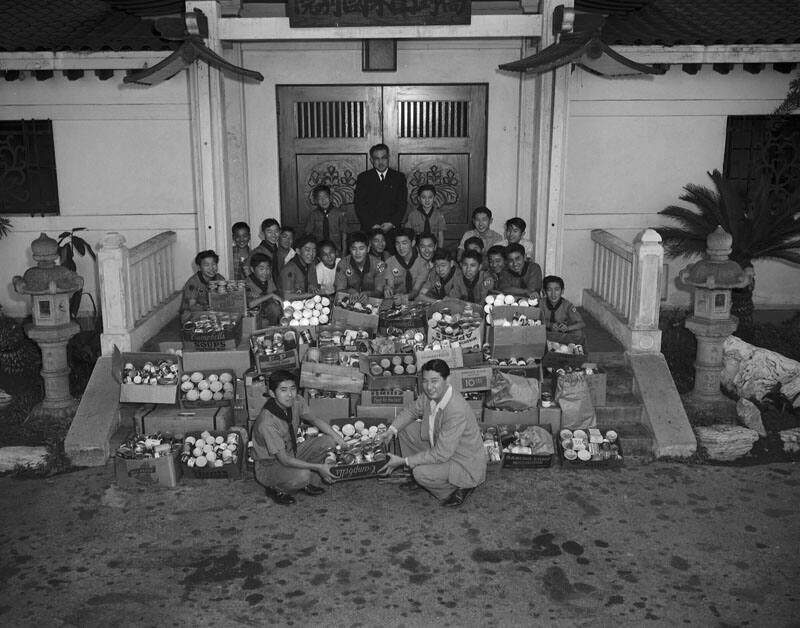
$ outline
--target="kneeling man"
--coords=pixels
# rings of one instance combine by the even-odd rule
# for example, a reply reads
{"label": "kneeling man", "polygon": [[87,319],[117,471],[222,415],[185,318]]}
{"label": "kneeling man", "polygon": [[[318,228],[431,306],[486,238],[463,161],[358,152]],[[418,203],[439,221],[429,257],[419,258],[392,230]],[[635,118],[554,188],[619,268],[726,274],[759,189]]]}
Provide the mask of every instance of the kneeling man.
{"label": "kneeling man", "polygon": [[[256,419],[252,432],[255,478],[266,490],[266,494],[279,504],[287,506],[296,502],[291,493],[302,489],[308,495],[315,496],[323,493],[322,482],[333,483],[336,479],[330,471],[330,465],[323,463],[327,450],[339,444],[344,444],[343,438],[332,429],[328,423],[311,415],[304,399],[297,395],[296,381],[291,373],[279,369],[270,376],[268,385],[270,397]],[[297,434],[301,419],[314,426],[322,433],[318,436],[297,444]]]}
{"label": "kneeling man", "polygon": [[408,488],[421,486],[443,501],[442,505],[448,507],[459,507],[472,491],[485,480],[487,461],[478,425],[473,411],[461,395],[453,389],[448,380],[450,372],[449,366],[443,360],[435,359],[424,364],[422,368],[422,387],[423,393],[414,404],[404,409],[397,417],[389,428],[384,439],[388,441],[397,434],[404,457],[391,454],[384,470],[390,472],[404,464],[413,471]]}

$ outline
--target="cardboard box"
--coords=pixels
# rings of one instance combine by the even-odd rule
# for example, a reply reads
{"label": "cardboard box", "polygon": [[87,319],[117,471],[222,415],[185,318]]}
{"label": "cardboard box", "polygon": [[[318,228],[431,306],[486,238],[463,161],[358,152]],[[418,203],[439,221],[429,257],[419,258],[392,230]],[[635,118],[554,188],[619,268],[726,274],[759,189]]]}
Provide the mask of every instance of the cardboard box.
{"label": "cardboard box", "polygon": [[248,420],[251,422],[255,420],[266,402],[268,397],[268,374],[262,373],[258,373],[253,370],[245,372],[244,379],[244,383]]}
{"label": "cardboard box", "polygon": [[350,310],[339,306],[342,300],[351,296],[347,293],[337,293],[335,297],[334,304],[332,311],[332,321],[336,324],[352,329],[369,331],[373,336],[377,331],[380,317],[378,313],[382,303],[382,299],[374,297],[367,297],[366,302],[374,306],[374,310],[375,314]]}
{"label": "cardboard box", "polygon": [[[563,469],[609,469],[618,468],[624,466],[624,454],[621,441],[619,438],[615,441],[618,457],[602,460],[592,460],[583,461],[578,459],[574,460],[569,460],[565,458],[564,451],[560,438],[557,434],[555,438],[557,448],[557,452]],[[601,431],[604,437],[608,430],[604,429]]]}
{"label": "cardboard box", "polygon": [[310,398],[306,391],[305,398],[312,415],[318,418],[327,420],[345,418],[352,416],[351,408],[352,402],[350,394],[343,398],[336,398],[322,397]]}
{"label": "cardboard box", "polygon": [[271,354],[254,354],[253,358],[256,370],[262,373],[269,373],[279,369],[288,370],[292,370],[298,368],[299,364],[299,357],[297,348],[292,350],[279,352]]}
{"label": "cardboard box", "polygon": [[463,368],[451,370],[449,381],[455,391],[462,393],[480,391],[486,391],[491,389],[493,370],[491,367],[481,367],[479,368]]}
{"label": "cardboard box", "polygon": [[375,377],[367,375],[365,382],[365,389],[375,391],[387,390],[391,391],[402,390],[412,391],[416,394],[418,390],[418,386],[419,376],[415,375],[391,376],[377,376]]}
{"label": "cardboard box", "polygon": [[485,407],[483,413],[483,422],[487,424],[498,425],[538,425],[539,412],[538,408],[534,408],[518,411],[501,410]]}
{"label": "cardboard box", "polygon": [[605,406],[607,397],[607,374],[604,372],[596,372],[591,374],[586,375],[589,389],[593,406],[596,407]]}
{"label": "cardboard box", "polygon": [[[246,460],[247,444],[247,435],[244,428],[236,427],[226,430],[210,431],[212,436],[221,436],[226,439],[229,433],[234,432],[239,435],[239,443],[236,450],[237,462],[223,465],[222,467],[190,467],[185,464],[180,464],[184,477],[191,479],[226,479],[235,480],[244,478],[244,473]],[[187,434],[196,438],[200,438],[200,431]]]}
{"label": "cardboard box", "polygon": [[[446,298],[432,304],[428,307],[427,314],[429,325],[427,338],[429,343],[436,341],[447,340],[451,342],[457,341],[463,353],[482,351],[484,331],[484,317],[482,309],[482,305],[470,303],[456,299]],[[467,333],[459,333],[447,334],[438,326],[434,328],[429,326],[435,312],[462,315],[467,305],[474,309],[474,317],[478,324]]]}
{"label": "cardboard box", "polygon": [[393,406],[401,408],[411,404],[415,401],[415,392],[408,390],[402,390],[398,392],[394,390],[376,390],[371,389],[362,391],[360,399],[361,404],[369,406]]}
{"label": "cardboard box", "polygon": [[214,430],[226,430],[232,423],[233,410],[231,406],[211,408],[204,408],[186,409],[153,405],[144,405],[134,413],[135,430],[141,434],[150,434],[158,432],[169,432],[173,434],[186,434],[193,431]]}
{"label": "cardboard box", "polygon": [[[207,312],[192,312],[190,320],[186,324],[182,333],[183,347],[184,351],[196,351],[201,352],[234,350],[238,347],[241,340],[241,323],[242,313],[206,311]],[[205,317],[213,319],[226,318],[231,318],[232,325],[222,330],[214,332],[205,332],[185,328],[191,324]]]}
{"label": "cardboard box", "polygon": [[549,407],[542,407],[540,404],[539,409],[539,425],[549,427],[552,434],[557,434],[561,427],[561,409],[556,405]]}
{"label": "cardboard box", "polygon": [[387,424],[391,423],[402,409],[402,407],[381,405],[365,405],[361,404],[356,407],[356,417],[360,419],[364,419],[368,418],[379,419]]}
{"label": "cardboard box", "polygon": [[415,352],[417,366],[420,371],[426,362],[435,359],[440,359],[447,363],[451,369],[462,368],[464,364],[463,356],[460,347],[451,347],[446,348],[418,351]]}
{"label": "cardboard box", "polygon": [[236,374],[230,369],[215,370],[205,369],[207,370],[194,370],[184,372],[189,375],[195,372],[201,372],[207,381],[210,375],[220,376],[226,373],[230,378],[230,383],[233,390],[233,396],[229,399],[211,400],[205,401],[200,399],[193,401],[186,399],[186,393],[182,388],[182,383],[179,390],[179,405],[183,408],[187,409],[204,408],[233,407],[235,402]]}
{"label": "cardboard box", "polygon": [[551,430],[546,426],[537,426],[543,428],[546,432],[554,453],[550,454],[527,454],[507,452],[503,452],[503,437],[502,432],[504,427],[512,431],[516,431],[516,426],[500,426],[499,437],[501,441],[501,450],[502,464],[503,468],[521,469],[546,468],[551,466],[556,450],[553,439]]}
{"label": "cardboard box", "polygon": [[[409,375],[416,378],[417,369],[415,356],[409,353],[403,354],[382,354],[368,355],[363,353],[358,355],[359,361],[359,370],[366,375],[373,377],[385,377],[388,379]],[[376,374],[372,372],[371,367],[374,364],[378,364],[383,369],[392,371],[392,374],[387,376],[382,373]],[[393,371],[396,365],[403,366],[403,373],[395,374]],[[383,367],[380,363],[385,360],[388,360],[390,364],[388,368]],[[411,372],[407,372],[408,367],[412,367]]]}
{"label": "cardboard box", "polygon": [[542,325],[530,325],[526,326],[511,326],[491,327],[488,336],[492,357],[499,360],[506,360],[510,358],[541,358],[546,352],[546,328]]}
{"label": "cardboard box", "polygon": [[226,291],[221,293],[217,291],[209,291],[208,295],[209,299],[209,309],[214,311],[225,312],[233,312],[245,315],[247,311],[246,290],[243,288],[230,291]]}
{"label": "cardboard box", "polygon": [[129,488],[144,486],[156,486],[175,487],[181,475],[181,470],[178,461],[178,451],[168,455],[157,458],[129,459],[115,457],[115,480],[120,487]]}
{"label": "cardboard box", "polygon": [[492,308],[491,316],[493,322],[499,319],[505,319],[510,321],[523,316],[530,320],[541,320],[541,309],[538,307],[532,307],[530,306],[524,307],[516,305],[497,305]]}
{"label": "cardboard box", "polygon": [[364,386],[364,376],[359,369],[343,366],[311,362],[303,362],[300,371],[300,387],[305,388],[311,388],[339,392],[356,393],[361,392]]}
{"label": "cardboard box", "polygon": [[[120,385],[120,402],[127,403],[166,404],[173,405],[177,403],[178,391],[182,369],[181,358],[175,354],[165,353],[149,353],[121,352],[115,345],[112,354],[112,376]],[[136,368],[140,368],[147,362],[157,363],[162,360],[166,360],[176,363],[179,367],[174,384],[147,385],[143,384],[123,383],[123,371],[126,363],[132,363]]]}
{"label": "cardboard box", "polygon": [[[273,355],[283,356],[278,359],[262,361],[268,371],[278,368],[285,368],[289,369],[299,367],[299,363],[302,362],[310,344],[316,336],[316,327],[286,327],[274,326],[257,330],[247,339],[254,357],[254,365],[258,368],[260,357],[263,352],[259,347],[259,339],[265,339],[269,348],[281,349]],[[293,367],[288,366],[291,350],[296,350],[297,364]],[[280,333],[282,346],[278,347],[274,346],[274,337]],[[275,362],[285,361],[284,366],[274,366]]]}

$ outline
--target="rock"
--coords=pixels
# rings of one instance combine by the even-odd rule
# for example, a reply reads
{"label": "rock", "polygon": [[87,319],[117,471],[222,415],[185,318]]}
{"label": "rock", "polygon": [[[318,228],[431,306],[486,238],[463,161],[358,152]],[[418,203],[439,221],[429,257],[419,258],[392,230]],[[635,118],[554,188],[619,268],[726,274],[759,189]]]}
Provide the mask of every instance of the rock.
{"label": "rock", "polygon": [[762,437],[767,436],[762,420],[760,411],[757,406],[747,399],[741,397],[736,405],[737,414],[742,425],[757,432]]}
{"label": "rock", "polygon": [[47,451],[46,447],[16,446],[0,448],[0,472],[7,472],[12,471],[19,466],[33,469],[42,466],[46,463]]}
{"label": "rock", "polygon": [[793,407],[800,407],[800,363],[785,357],[778,353],[751,345],[734,336],[729,336],[725,341],[723,347],[723,370],[721,374],[721,383],[723,388],[739,397],[760,400],[768,393],[775,388],[776,384],[780,384],[782,394],[793,401]]}
{"label": "rock", "polygon": [[695,428],[698,445],[704,447],[710,459],[721,461],[732,461],[747,454],[759,437],[755,431],[747,428],[725,424],[719,424],[706,427],[699,427]]}
{"label": "rock", "polygon": [[778,432],[783,443],[784,451],[787,453],[796,453],[800,451],[800,428],[794,428]]}

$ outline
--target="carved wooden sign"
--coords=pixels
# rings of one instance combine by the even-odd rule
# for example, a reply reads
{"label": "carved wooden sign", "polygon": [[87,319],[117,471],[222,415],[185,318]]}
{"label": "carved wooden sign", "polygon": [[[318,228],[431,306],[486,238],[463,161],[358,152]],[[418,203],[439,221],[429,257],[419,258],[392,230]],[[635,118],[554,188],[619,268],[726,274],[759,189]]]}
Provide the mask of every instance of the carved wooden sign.
{"label": "carved wooden sign", "polygon": [[471,17],[471,0],[287,0],[287,13],[292,27],[388,26],[469,24]]}

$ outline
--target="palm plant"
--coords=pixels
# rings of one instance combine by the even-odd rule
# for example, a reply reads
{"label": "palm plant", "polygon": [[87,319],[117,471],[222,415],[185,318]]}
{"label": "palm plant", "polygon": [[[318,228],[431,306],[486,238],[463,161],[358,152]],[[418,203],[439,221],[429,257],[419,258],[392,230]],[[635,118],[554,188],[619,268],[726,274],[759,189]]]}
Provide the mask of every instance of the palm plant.
{"label": "palm plant", "polygon": [[[776,195],[770,194],[765,185],[756,186],[749,196],[740,185],[724,178],[718,170],[708,173],[716,189],[693,184],[686,185],[679,200],[692,204],[693,208],[672,205],[660,211],[660,215],[672,218],[679,225],[656,228],[664,244],[665,252],[672,257],[700,255],[705,253],[707,236],[719,225],[733,237],[731,258],[745,268],[752,268],[754,260],[777,259],[800,265],[800,188],[793,191],[787,198],[781,199]],[[746,336],[752,331],[753,287],[753,283],[748,287],[734,291],[732,297],[732,313],[738,316],[740,321],[739,333]]]}

